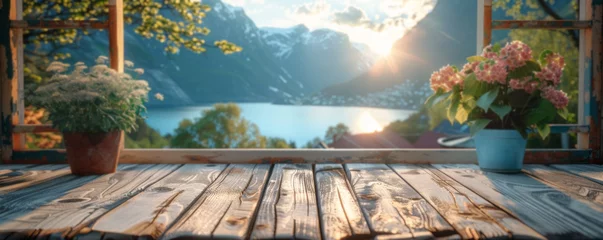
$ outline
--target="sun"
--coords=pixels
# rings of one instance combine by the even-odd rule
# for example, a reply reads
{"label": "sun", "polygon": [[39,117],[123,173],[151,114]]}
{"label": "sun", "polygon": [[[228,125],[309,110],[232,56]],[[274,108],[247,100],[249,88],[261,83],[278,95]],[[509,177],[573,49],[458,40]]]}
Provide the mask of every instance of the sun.
{"label": "sun", "polygon": [[377,55],[381,57],[385,57],[389,55],[392,47],[391,44],[380,43],[376,43],[372,45],[371,48]]}
{"label": "sun", "polygon": [[370,113],[365,111],[361,115],[357,120],[355,125],[355,129],[360,133],[368,133],[379,132],[383,130],[383,128]]}

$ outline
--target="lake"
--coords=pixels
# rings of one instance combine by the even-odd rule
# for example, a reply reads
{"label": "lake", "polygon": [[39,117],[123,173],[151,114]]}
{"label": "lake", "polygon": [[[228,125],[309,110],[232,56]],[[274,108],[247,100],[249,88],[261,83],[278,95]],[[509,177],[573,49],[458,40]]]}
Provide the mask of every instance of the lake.
{"label": "lake", "polygon": [[[378,131],[393,121],[405,119],[416,111],[360,107],[316,106],[278,105],[267,103],[239,103],[243,117],[257,125],[262,135],[273,137],[279,137],[294,141],[300,146],[316,137],[323,138],[328,127],[343,123],[350,127],[351,133],[362,133]],[[191,119],[200,118],[203,110],[211,108],[211,104],[192,107],[157,108],[148,108],[147,121],[148,125],[158,130],[162,135],[174,132],[180,121],[186,118]]]}

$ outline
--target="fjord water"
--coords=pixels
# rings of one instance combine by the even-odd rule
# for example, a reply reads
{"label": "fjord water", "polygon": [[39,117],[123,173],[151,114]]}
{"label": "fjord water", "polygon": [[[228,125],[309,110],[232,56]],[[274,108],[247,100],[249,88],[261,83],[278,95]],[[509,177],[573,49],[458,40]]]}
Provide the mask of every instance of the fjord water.
{"label": "fjord water", "polygon": [[[323,137],[328,127],[343,123],[350,127],[351,133],[360,133],[373,132],[386,126],[391,122],[408,118],[414,111],[410,110],[384,109],[378,108],[356,107],[315,106],[278,105],[267,103],[239,103],[244,118],[256,124],[263,135],[271,137],[280,137],[290,141],[295,141],[298,147],[303,145],[315,137]],[[148,125],[157,130],[163,135],[174,132],[180,121],[186,118],[193,119],[201,117],[202,111],[211,108],[211,104],[192,107],[155,108],[148,109],[147,120]]]}

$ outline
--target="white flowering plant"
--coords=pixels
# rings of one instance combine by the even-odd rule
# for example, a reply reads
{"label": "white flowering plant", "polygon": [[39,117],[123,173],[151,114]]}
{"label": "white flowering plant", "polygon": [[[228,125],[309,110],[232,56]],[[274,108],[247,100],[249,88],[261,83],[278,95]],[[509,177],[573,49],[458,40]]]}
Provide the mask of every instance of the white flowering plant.
{"label": "white flowering plant", "polygon": [[[63,132],[107,132],[122,130],[128,132],[137,128],[136,119],[146,112],[144,104],[148,99],[148,93],[150,89],[146,81],[137,79],[126,73],[120,73],[108,67],[106,57],[102,56],[96,60],[96,65],[89,68],[83,63],[78,61],[68,73],[71,65],[56,61],[48,66],[47,71],[54,73],[48,83],[39,87],[35,91],[35,96],[31,99],[35,105],[46,109],[49,113],[49,118],[52,122],[53,126]],[[126,61],[126,67],[138,75],[144,73],[144,69],[133,69],[134,63]]]}
{"label": "white flowering plant", "polygon": [[566,93],[557,89],[560,84],[565,62],[562,56],[547,50],[542,52],[535,59],[530,47],[521,41],[513,41],[502,47],[498,45],[486,47],[481,55],[469,57],[468,61],[461,70],[453,66],[445,66],[431,75],[430,82],[434,94],[426,101],[426,105],[444,104],[447,108],[447,117],[450,122],[468,123],[472,135],[485,128],[494,129],[515,129],[526,139],[530,130],[537,132],[544,140],[550,133],[549,125],[557,116],[566,119],[568,115],[567,107],[569,100]]}

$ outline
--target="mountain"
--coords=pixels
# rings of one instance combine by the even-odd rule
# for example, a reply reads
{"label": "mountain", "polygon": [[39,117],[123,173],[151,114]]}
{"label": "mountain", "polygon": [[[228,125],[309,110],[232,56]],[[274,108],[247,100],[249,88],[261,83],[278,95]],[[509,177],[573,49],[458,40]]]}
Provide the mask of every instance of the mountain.
{"label": "mountain", "polygon": [[351,43],[348,36],[345,34],[326,29],[318,29],[311,32],[305,25],[298,25],[288,29],[270,28],[262,28],[260,32],[263,38],[273,54],[282,64],[288,76],[301,82],[303,81],[306,90],[305,93],[310,93],[319,90],[332,84],[339,83],[353,78],[369,69],[374,62],[374,60],[368,47]]}
{"label": "mountain", "polygon": [[464,63],[466,57],[475,54],[476,38],[476,17],[477,5],[475,1],[457,0],[442,0],[437,3],[433,10],[414,27],[405,34],[403,38],[397,41],[392,48],[390,56],[378,60],[371,69],[352,80],[326,88],[322,91],[323,95],[351,96],[362,95],[373,92],[379,92],[402,83],[407,79],[422,81],[428,81],[432,72],[447,64],[459,65]]}
{"label": "mountain", "polygon": [[[329,30],[321,29],[310,32],[305,26],[297,26],[287,29],[259,29],[242,8],[233,7],[218,0],[204,0],[203,3],[209,5],[212,9],[207,15],[202,26],[207,27],[212,31],[205,39],[210,46],[215,41],[225,39],[242,47],[242,52],[229,55],[224,55],[218,50],[209,46],[207,53],[197,54],[182,48],[178,53],[173,55],[165,53],[163,44],[151,39],[147,39],[135,33],[132,26],[125,26],[125,58],[135,63],[136,67],[144,68],[146,73],[140,77],[150,82],[153,92],[159,92],[165,95],[165,101],[161,102],[151,99],[150,106],[162,105],[166,106],[224,102],[268,102],[302,96],[330,85],[348,80],[367,70],[371,62],[367,51],[363,52],[354,47],[346,35]],[[108,55],[108,44],[106,32],[98,32],[83,38],[78,43],[67,50],[75,60],[91,63],[98,55]],[[165,10],[164,15],[171,16],[171,12]],[[278,48],[286,45],[288,49]]]}

